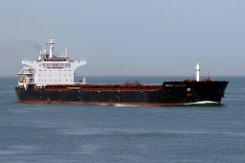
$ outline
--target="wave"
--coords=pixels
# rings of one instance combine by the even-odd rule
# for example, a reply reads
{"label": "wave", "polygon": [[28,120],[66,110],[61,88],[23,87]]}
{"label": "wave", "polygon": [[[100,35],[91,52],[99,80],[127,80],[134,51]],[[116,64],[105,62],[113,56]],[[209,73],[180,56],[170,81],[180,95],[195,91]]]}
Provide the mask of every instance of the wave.
{"label": "wave", "polygon": [[131,129],[133,130],[123,129],[102,129],[104,130],[98,129],[90,130],[72,129],[74,130],[63,130],[62,134],[71,135],[90,136],[99,136],[103,135],[104,136],[115,136],[119,135],[122,136],[138,136],[142,137],[147,136],[164,136],[162,137],[168,136],[172,136],[191,135],[222,135],[230,137],[245,137],[245,133],[243,132],[227,132],[205,131],[199,131],[177,130],[164,130],[160,131],[148,130],[139,130]]}
{"label": "wave", "polygon": [[96,105],[104,106],[108,106],[121,107],[138,107],[141,105],[137,105],[133,104],[135,105],[131,104],[123,104],[117,103],[113,104],[107,103],[99,103]]}
{"label": "wave", "polygon": [[0,150],[0,155],[13,155],[20,154],[24,154],[28,153],[33,152],[36,150],[37,150],[37,148],[33,146],[29,145],[17,145],[15,146],[10,146],[8,149],[4,150],[5,149]]}
{"label": "wave", "polygon": [[245,92],[245,88],[235,88],[228,91],[231,93],[240,93]]}
{"label": "wave", "polygon": [[0,91],[1,95],[3,92],[3,94],[8,93],[15,93],[15,91],[10,90],[12,91],[9,90],[5,90],[3,91],[4,90]]}
{"label": "wave", "polygon": [[227,98],[223,100],[225,101],[245,101],[245,99],[237,98],[229,98],[227,99]]}
{"label": "wave", "polygon": [[112,106],[119,107],[140,107],[138,105],[134,105],[126,104],[115,104]]}
{"label": "wave", "polygon": [[211,104],[209,105],[216,104],[220,104],[218,102],[212,101],[199,101],[197,102],[192,102],[184,104],[186,105],[202,105]]}

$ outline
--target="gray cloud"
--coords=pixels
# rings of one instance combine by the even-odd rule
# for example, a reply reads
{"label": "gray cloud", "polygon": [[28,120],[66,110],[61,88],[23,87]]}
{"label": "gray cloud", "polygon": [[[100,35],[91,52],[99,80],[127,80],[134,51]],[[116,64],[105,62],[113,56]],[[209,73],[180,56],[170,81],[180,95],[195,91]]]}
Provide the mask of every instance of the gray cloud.
{"label": "gray cloud", "polygon": [[41,44],[36,41],[32,40],[26,40],[28,41],[23,41],[23,46],[24,48],[28,48],[32,50],[38,51],[41,50],[42,47]]}

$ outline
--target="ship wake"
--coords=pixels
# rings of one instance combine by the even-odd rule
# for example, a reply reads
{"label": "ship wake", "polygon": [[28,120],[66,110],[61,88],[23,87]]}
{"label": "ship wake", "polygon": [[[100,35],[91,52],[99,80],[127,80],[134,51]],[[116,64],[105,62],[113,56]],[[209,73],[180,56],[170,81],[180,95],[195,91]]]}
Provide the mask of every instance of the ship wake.
{"label": "ship wake", "polygon": [[195,102],[186,103],[184,104],[188,106],[189,105],[217,105],[220,103],[213,101],[199,101]]}
{"label": "ship wake", "polygon": [[136,105],[124,104],[115,104],[112,106],[119,107],[138,107],[140,105]]}

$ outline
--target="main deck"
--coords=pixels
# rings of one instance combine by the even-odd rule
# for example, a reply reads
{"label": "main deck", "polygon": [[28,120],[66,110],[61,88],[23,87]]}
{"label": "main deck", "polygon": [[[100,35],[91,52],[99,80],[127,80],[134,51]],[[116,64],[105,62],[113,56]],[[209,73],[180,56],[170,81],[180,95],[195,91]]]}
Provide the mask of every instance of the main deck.
{"label": "main deck", "polygon": [[[162,85],[158,84],[136,84],[71,84],[73,85],[70,84],[66,85],[56,85],[38,86],[29,86],[29,88],[27,89],[34,90],[43,90],[52,91],[59,90],[63,91],[68,90],[75,90],[92,91],[131,91],[138,90],[136,91],[142,90],[140,91],[160,90],[162,89]],[[15,88],[21,90],[25,88],[23,87],[17,86],[19,87]]]}

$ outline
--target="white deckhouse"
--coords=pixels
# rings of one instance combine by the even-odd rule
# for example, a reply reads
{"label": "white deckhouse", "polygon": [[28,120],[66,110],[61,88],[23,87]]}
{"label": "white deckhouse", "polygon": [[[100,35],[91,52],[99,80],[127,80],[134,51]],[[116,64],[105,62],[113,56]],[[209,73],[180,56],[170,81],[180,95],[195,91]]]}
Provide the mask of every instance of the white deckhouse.
{"label": "white deckhouse", "polygon": [[49,52],[43,48],[41,49],[39,54],[37,60],[22,60],[22,64],[24,64],[25,65],[19,73],[17,74],[21,76],[21,77],[18,83],[19,85],[23,85],[26,89],[29,85],[43,86],[50,85],[55,85],[74,84],[74,73],[77,68],[86,64],[86,60],[70,60],[67,56],[67,50],[65,50],[65,55],[55,55],[54,52],[54,48],[55,40],[53,39],[49,39],[49,41],[45,44],[49,46]]}

